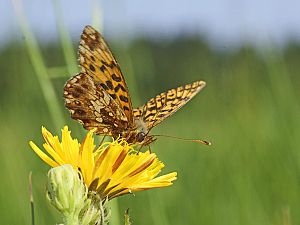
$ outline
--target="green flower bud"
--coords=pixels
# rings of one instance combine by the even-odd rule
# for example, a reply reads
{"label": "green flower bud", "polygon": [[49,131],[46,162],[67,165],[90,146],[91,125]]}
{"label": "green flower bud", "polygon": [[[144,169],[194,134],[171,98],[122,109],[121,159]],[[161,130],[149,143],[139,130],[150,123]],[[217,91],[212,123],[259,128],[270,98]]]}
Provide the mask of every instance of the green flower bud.
{"label": "green flower bud", "polygon": [[67,221],[75,221],[69,224],[75,224],[78,220],[78,216],[82,208],[85,207],[85,201],[87,197],[87,189],[83,182],[80,179],[77,171],[73,169],[71,165],[66,164],[61,166],[53,168],[48,172],[47,197],[51,204],[61,212],[64,216],[65,222],[70,223]]}
{"label": "green flower bud", "polygon": [[73,169],[72,165],[64,164],[66,165],[59,166],[52,169],[48,172],[47,195],[47,197],[51,204],[58,209],[61,213],[66,214],[74,214],[75,210],[81,209],[87,196],[87,190],[84,184],[79,178],[77,171]]}
{"label": "green flower bud", "polygon": [[97,224],[101,225],[108,224],[108,215],[106,207],[104,207],[105,203],[103,204],[99,196],[95,193],[89,192],[86,186],[82,180],[81,180],[77,170],[76,170],[70,165],[66,164],[61,166],[53,168],[48,172],[47,197],[51,204],[62,213],[64,222],[65,225],[92,225]]}

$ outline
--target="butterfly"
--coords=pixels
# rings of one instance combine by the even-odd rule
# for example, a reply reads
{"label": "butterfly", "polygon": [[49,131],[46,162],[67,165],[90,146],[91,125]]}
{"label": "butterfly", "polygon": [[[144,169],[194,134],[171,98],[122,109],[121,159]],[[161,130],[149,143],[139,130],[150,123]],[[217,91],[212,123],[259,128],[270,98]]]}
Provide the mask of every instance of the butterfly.
{"label": "butterfly", "polygon": [[150,135],[149,131],[160,123],[165,119],[173,114],[205,87],[206,83],[203,81],[198,81],[169,90],[158,95],[139,108],[133,108],[131,100],[127,86],[119,65],[100,33],[90,26],[86,26],[82,32],[79,48],[79,64],[82,71],[74,76],[65,83],[64,90],[65,106],[70,112],[72,118],[78,121],[88,130],[95,129],[95,133],[101,135],[108,135],[114,138],[123,137],[128,143],[135,144],[147,145],[155,140],[154,136]]}

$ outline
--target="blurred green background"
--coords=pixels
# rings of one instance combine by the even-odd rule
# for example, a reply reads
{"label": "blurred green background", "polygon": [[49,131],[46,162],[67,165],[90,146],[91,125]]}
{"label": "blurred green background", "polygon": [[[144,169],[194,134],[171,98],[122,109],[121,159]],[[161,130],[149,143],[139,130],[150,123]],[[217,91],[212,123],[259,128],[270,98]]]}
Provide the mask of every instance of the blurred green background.
{"label": "blurred green background", "polygon": [[[171,187],[147,191],[118,198],[118,207],[114,201],[113,225],[123,224],[123,213],[129,207],[133,224],[154,225],[198,224],[221,225],[280,225],[300,224],[300,194],[299,177],[300,154],[299,150],[300,118],[299,114],[300,82],[300,46],[296,43],[292,43],[281,49],[270,46],[258,50],[250,45],[244,45],[239,48],[217,50],[212,48],[199,36],[194,35],[170,40],[153,40],[146,38],[138,38],[126,45],[119,42],[109,42],[111,47],[123,70],[135,106],[141,105],[148,99],[165,90],[200,79],[207,81],[207,87],[181,110],[154,129],[152,133],[171,135],[188,138],[202,138],[212,142],[212,147],[160,137],[151,148],[166,165],[162,174],[173,171],[178,171],[178,180]],[[40,147],[43,143],[40,126],[45,126],[55,134],[59,134],[62,127],[67,123],[71,128],[73,136],[81,139],[86,132],[76,121],[71,120],[63,104],[63,86],[66,81],[77,69],[75,59],[79,37],[73,44],[69,41],[67,33],[61,33],[62,43],[39,44],[40,49],[36,48],[33,34],[26,26],[24,20],[20,23],[23,28],[24,41],[7,44],[0,51],[0,117],[0,166],[1,183],[0,188],[0,224],[30,224],[30,206],[28,194],[28,173],[33,170],[33,189],[36,213],[36,224],[55,224],[60,218],[57,212],[46,202],[45,195],[46,174],[49,168],[29,149],[28,140],[34,140]]]}

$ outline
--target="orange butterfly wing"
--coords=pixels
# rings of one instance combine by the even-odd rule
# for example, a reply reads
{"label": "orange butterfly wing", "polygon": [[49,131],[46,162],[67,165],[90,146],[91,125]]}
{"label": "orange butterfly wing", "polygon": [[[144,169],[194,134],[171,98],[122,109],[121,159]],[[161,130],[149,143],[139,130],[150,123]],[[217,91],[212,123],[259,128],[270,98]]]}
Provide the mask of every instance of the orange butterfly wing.
{"label": "orange butterfly wing", "polygon": [[134,110],[133,113],[135,118],[142,118],[146,125],[148,129],[150,129],[162,122],[165,119],[172,115],[189,101],[200,91],[205,87],[206,83],[203,81],[197,81],[189,84],[172,89],[162,93],[151,99],[143,106]]}
{"label": "orange butterfly wing", "polygon": [[108,47],[100,33],[90,26],[86,26],[83,31],[81,38],[79,49],[79,63],[83,72],[92,77],[97,84],[101,85],[106,92],[112,97],[124,112],[127,118],[129,123],[132,123],[133,119],[131,98],[130,98],[127,86],[119,65],[111,52]]}
{"label": "orange butterfly wing", "polygon": [[112,135],[116,137],[124,130],[127,129],[128,123],[127,118],[124,113],[124,111],[120,109],[116,102],[111,97],[101,86],[97,85],[91,77],[84,73],[79,73],[66,82],[64,89],[65,106],[69,109],[72,118],[78,121],[88,130],[96,128],[96,133],[101,134]]}

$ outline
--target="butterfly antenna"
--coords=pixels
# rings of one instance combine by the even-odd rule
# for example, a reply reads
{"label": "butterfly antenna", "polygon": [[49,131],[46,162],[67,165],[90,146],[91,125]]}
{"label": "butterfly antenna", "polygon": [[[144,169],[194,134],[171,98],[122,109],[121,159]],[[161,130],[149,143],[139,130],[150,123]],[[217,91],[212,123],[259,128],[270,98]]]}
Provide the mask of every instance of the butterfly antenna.
{"label": "butterfly antenna", "polygon": [[204,144],[207,145],[211,145],[211,142],[203,140],[197,139],[190,139],[178,137],[166,135],[153,135],[151,136],[156,136],[163,137],[172,138],[180,140],[193,142],[198,143]]}
{"label": "butterfly antenna", "polygon": [[34,214],[34,203],[32,189],[32,173],[30,170],[29,177],[29,195],[30,199],[31,211],[31,224],[34,225],[35,225]]}

